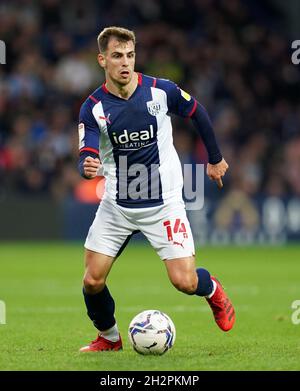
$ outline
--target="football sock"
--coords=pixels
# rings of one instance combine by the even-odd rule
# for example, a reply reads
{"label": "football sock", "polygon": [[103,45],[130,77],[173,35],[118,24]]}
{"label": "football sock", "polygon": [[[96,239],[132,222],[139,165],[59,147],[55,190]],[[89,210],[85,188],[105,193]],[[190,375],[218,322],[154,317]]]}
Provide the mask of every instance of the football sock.
{"label": "football sock", "polygon": [[83,293],[85,302],[87,309],[87,313],[89,317],[92,321],[95,327],[99,330],[107,330],[113,327],[116,322],[114,316],[115,304],[113,299],[106,285],[101,292],[94,294],[88,294],[83,287]]}
{"label": "football sock", "polygon": [[213,280],[211,280],[210,274],[207,270],[202,268],[201,268],[196,269],[196,270],[198,277],[198,283],[197,288],[194,294],[195,294],[199,296],[206,296],[206,297],[212,294],[214,286],[213,284]]}
{"label": "football sock", "polygon": [[99,334],[104,337],[104,338],[109,340],[113,342],[114,342],[118,341],[120,337],[119,336],[119,331],[116,323],[114,326],[107,330],[103,331],[102,330]]}

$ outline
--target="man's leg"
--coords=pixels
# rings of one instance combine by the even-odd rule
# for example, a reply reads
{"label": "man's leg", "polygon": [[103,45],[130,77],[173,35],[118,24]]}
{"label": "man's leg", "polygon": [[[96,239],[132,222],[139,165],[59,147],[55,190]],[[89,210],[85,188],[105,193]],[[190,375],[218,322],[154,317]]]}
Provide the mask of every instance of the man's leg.
{"label": "man's leg", "polygon": [[120,350],[122,346],[120,337],[114,316],[115,304],[106,284],[106,280],[115,258],[104,254],[99,253],[86,249],[85,256],[85,273],[83,281],[83,293],[88,315],[92,321],[95,327],[99,330],[99,337],[89,345],[79,349],[83,351]]}
{"label": "man's leg", "polygon": [[216,322],[221,329],[226,331],[232,328],[234,321],[234,311],[231,303],[221,285],[206,269],[200,268],[196,269],[194,256],[195,252],[193,237],[190,225],[188,220],[183,202],[175,202],[155,208],[140,218],[138,222],[139,228],[149,241],[165,264],[169,278],[173,285],[179,290],[190,295],[194,294],[205,297],[213,312]]}
{"label": "man's leg", "polygon": [[97,339],[87,347],[81,349],[81,351],[118,350],[122,347],[121,339],[117,327],[114,315],[115,304],[106,284],[106,280],[115,259],[122,253],[135,230],[135,225],[129,222],[125,215],[114,202],[104,199],[100,204],[94,220],[89,230],[84,246],[86,250],[85,255],[85,273],[83,281],[83,292],[88,314],[93,323],[100,333]]}
{"label": "man's leg", "polygon": [[191,295],[195,294],[199,296],[208,296],[212,293],[213,289],[213,282],[208,271],[202,268],[196,269],[195,260],[196,259],[192,256],[189,257],[172,259],[164,261],[168,274],[169,278],[172,283],[178,290]]}
{"label": "man's leg", "polygon": [[114,261],[114,257],[109,256],[85,249],[85,273],[83,281],[83,292],[85,301],[90,319],[92,320],[96,328],[101,331],[106,330],[113,326],[115,324],[114,313],[115,306],[112,298],[106,285],[106,279]]}
{"label": "man's leg", "polygon": [[195,269],[195,258],[191,256],[188,257],[165,260],[164,262],[166,266],[169,278],[173,285],[179,290],[187,294],[191,295],[195,294],[199,296],[204,296],[212,309],[216,322],[223,331],[227,331],[231,329],[235,321],[235,313],[232,304],[223,289],[221,285],[215,278],[210,276],[210,273],[205,269],[201,268]]}

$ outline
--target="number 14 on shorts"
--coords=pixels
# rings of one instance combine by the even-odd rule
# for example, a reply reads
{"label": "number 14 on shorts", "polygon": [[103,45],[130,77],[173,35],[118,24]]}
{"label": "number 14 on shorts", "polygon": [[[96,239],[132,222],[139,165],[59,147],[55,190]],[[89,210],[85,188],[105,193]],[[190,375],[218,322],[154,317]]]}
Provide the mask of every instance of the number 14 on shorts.
{"label": "number 14 on shorts", "polygon": [[169,220],[164,221],[163,224],[165,226],[167,233],[168,241],[173,241],[173,234],[183,233],[183,238],[188,238],[188,236],[184,222],[180,221],[182,220],[178,218],[173,221]]}

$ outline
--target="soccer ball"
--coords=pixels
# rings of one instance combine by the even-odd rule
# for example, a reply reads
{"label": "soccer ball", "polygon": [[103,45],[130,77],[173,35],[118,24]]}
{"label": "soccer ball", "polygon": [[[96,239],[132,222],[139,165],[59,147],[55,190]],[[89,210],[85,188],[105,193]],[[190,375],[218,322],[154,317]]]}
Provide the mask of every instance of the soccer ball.
{"label": "soccer ball", "polygon": [[158,310],[146,310],[135,316],[130,323],[128,333],[129,340],[134,350],[139,353],[145,355],[153,354],[154,355],[161,355],[168,351],[174,344],[176,335],[176,332],[174,324],[168,315]]}

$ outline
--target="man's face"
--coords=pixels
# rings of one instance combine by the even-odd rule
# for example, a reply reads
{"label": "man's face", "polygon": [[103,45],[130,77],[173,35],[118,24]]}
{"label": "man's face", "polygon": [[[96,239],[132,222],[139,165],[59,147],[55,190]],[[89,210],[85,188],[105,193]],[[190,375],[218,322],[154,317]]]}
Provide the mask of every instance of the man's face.
{"label": "man's face", "polygon": [[114,37],[110,38],[106,52],[98,55],[98,61],[101,67],[105,69],[106,74],[106,78],[110,77],[109,78],[121,85],[127,85],[131,80],[134,72],[135,58],[135,50],[134,45],[132,41],[123,42],[119,41]]}

